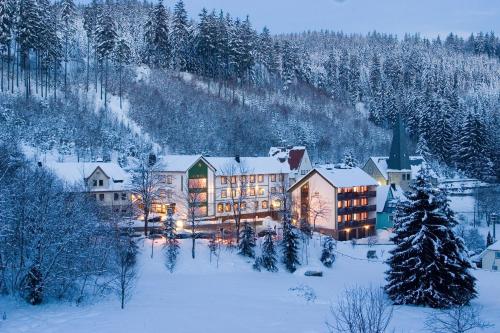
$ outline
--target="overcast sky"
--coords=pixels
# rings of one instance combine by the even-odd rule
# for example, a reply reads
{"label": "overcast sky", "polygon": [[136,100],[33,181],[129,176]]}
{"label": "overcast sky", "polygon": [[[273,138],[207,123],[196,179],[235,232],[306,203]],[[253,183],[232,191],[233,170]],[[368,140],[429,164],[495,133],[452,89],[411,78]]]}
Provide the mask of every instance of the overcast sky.
{"label": "overcast sky", "polygon": [[[203,7],[210,9],[223,9],[234,15],[243,17],[248,14],[255,27],[260,30],[265,24],[275,33],[325,29],[340,30],[350,33],[364,33],[374,30],[401,35],[407,32],[419,32],[423,35],[433,37],[439,34],[445,36],[451,31],[463,35],[468,35],[472,32],[485,31],[495,31],[498,36],[500,29],[500,0],[494,0],[317,0],[184,0],[190,16],[197,15]],[[164,0],[164,3],[171,8],[175,0]]]}

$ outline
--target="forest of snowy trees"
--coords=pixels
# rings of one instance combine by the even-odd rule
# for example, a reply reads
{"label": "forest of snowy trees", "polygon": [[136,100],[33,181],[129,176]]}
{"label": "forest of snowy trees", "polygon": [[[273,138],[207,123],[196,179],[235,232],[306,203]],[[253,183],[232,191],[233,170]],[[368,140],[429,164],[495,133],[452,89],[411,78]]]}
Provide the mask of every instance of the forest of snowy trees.
{"label": "forest of snowy trees", "polygon": [[[460,170],[467,175],[491,181],[500,176],[499,110],[500,106],[500,41],[493,33],[477,33],[465,39],[451,33],[442,41],[408,35],[401,39],[376,32],[364,36],[324,31],[275,36],[265,27],[261,33],[254,29],[249,18],[236,18],[225,12],[204,10],[200,14],[186,12],[182,1],[146,3],[135,1],[97,2],[78,7],[70,0],[52,3],[48,0],[5,0],[0,5],[1,86],[0,124],[28,143],[44,151],[54,149],[91,158],[117,152],[122,156],[133,154],[134,144],[143,139],[112,117],[108,111],[111,95],[128,101],[130,117],[164,148],[181,153],[263,154],[271,144],[306,144],[316,160],[330,161],[338,159],[350,148],[362,160],[373,154],[387,154],[389,137],[388,131],[397,113],[401,113],[418,152],[447,168]],[[136,78],[146,67],[150,76],[143,80]]]}

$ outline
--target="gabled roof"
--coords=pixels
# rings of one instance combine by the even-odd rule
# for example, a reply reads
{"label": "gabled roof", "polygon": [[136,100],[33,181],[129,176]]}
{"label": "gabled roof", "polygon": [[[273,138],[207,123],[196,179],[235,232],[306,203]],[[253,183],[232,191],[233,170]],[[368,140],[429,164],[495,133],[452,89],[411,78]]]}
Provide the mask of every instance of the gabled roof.
{"label": "gabled roof", "polygon": [[410,161],[408,152],[407,147],[407,139],[406,132],[401,119],[401,116],[398,114],[397,120],[394,126],[393,133],[393,137],[391,145],[390,154],[387,164],[389,169],[394,170],[410,170]]}
{"label": "gabled roof", "polygon": [[386,209],[386,205],[388,201],[406,200],[404,192],[400,186],[388,185],[382,186],[377,186],[377,212],[382,212]]}
{"label": "gabled roof", "polygon": [[158,170],[166,172],[186,172],[197,162],[201,159],[206,163],[213,169],[215,168],[201,155],[164,155],[159,157],[158,162]]}
{"label": "gabled roof", "polygon": [[292,190],[301,184],[309,178],[316,173],[318,174],[334,187],[338,188],[343,187],[366,186],[377,186],[378,184],[375,179],[374,179],[361,169],[359,167],[345,168],[334,168],[318,166],[312,170],[291,187],[289,190]]}
{"label": "gabled roof", "polygon": [[83,185],[86,179],[88,179],[97,169],[101,169],[104,174],[111,180],[110,187],[111,189],[120,190],[129,182],[130,178],[129,174],[116,163],[110,162],[53,162],[47,164],[47,167],[54,172],[56,176],[65,182],[69,185]]}
{"label": "gabled roof", "polygon": [[291,170],[295,170],[299,169],[300,166],[305,153],[305,148],[303,149],[294,149],[290,150],[288,158],[288,162],[290,169]]}
{"label": "gabled roof", "polygon": [[[388,163],[389,157],[385,156],[380,156],[376,157],[370,157],[370,159],[375,165],[382,175],[387,181],[388,178],[387,170],[389,170]],[[422,156],[409,156],[410,163],[410,167],[412,179],[416,176],[416,174],[420,171],[422,167],[426,166],[427,164]],[[433,170],[429,170],[430,175],[433,177],[437,177],[436,173]]]}
{"label": "gabled roof", "polygon": [[496,242],[492,244],[488,247],[487,246],[487,250],[494,251],[500,251],[500,241],[496,241]]}
{"label": "gabled roof", "polygon": [[230,169],[232,174],[232,175],[247,174],[268,174],[289,173],[289,169],[287,165],[279,162],[275,157],[239,157],[240,162],[238,163],[234,157],[206,157],[207,161],[214,166],[217,175],[226,175]]}

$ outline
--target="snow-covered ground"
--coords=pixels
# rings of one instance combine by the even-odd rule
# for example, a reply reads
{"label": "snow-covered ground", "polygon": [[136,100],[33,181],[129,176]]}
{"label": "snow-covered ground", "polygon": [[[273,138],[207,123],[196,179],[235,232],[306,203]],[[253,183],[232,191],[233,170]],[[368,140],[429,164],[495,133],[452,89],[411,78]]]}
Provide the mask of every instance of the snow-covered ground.
{"label": "snow-covered ground", "polygon": [[[107,299],[79,306],[66,303],[53,303],[35,307],[7,298],[0,298],[0,313],[6,312],[8,320],[0,321],[0,333],[34,332],[39,333],[57,333],[104,332],[108,333],[169,332],[326,332],[325,321],[330,320],[329,309],[346,286],[361,285],[383,285],[386,265],[380,261],[365,261],[368,245],[357,245],[354,249],[349,242],[339,243],[338,251],[348,256],[339,255],[331,270],[324,268],[317,259],[320,249],[318,238],[311,245],[309,265],[303,266],[292,275],[282,269],[277,273],[252,271],[251,262],[231,252],[223,251],[220,256],[218,269],[215,257],[210,264],[207,243],[201,239],[197,245],[197,256],[195,260],[190,257],[190,240],[182,241],[180,260],[175,272],[169,273],[163,263],[160,240],[156,240],[154,258],[150,258],[151,240],[146,240],[142,243],[139,264],[140,275],[133,295],[125,309],[121,311],[118,299],[111,295]],[[474,302],[483,306],[483,317],[497,326],[485,332],[497,332],[500,328],[500,273],[478,271],[473,272],[478,280],[479,297]],[[392,325],[399,332],[422,332],[424,319],[431,309],[404,306],[396,308]],[[313,301],[308,301],[298,293],[289,289],[305,286],[312,288],[317,298]],[[380,259],[387,259],[389,245],[377,245],[371,248],[376,250]],[[304,272],[308,269],[320,269],[324,271],[324,277],[305,277]]]}

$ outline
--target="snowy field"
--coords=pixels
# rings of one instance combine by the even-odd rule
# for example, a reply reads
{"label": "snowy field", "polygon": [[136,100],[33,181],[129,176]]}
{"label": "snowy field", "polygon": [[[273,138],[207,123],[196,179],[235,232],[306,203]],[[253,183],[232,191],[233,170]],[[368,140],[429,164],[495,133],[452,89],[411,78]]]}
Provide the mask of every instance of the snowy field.
{"label": "snowy field", "polygon": [[[156,240],[154,256],[151,260],[151,240],[146,240],[141,245],[141,254],[138,262],[140,274],[134,293],[124,311],[120,309],[118,298],[111,295],[104,300],[78,306],[71,304],[47,304],[35,307],[10,299],[0,299],[0,313],[6,312],[8,320],[0,321],[0,333],[36,332],[41,333],[71,333],[104,332],[108,333],[149,332],[303,332],[327,332],[325,321],[331,320],[329,309],[346,286],[361,285],[383,285],[386,265],[379,261],[366,261],[367,245],[357,245],[354,249],[349,242],[338,244],[338,251],[351,257],[338,255],[332,269],[323,268],[318,259],[320,251],[319,240],[311,244],[309,265],[304,265],[293,274],[286,273],[281,266],[278,273],[252,271],[251,263],[233,252],[222,251],[217,266],[215,257],[210,264],[207,242],[200,240],[197,245],[197,257],[194,261],[190,256],[190,240],[183,241],[179,263],[175,272],[171,275],[164,266],[161,241]],[[474,302],[483,306],[483,317],[497,326],[484,332],[498,332],[500,328],[500,273],[496,273],[476,270],[474,274],[478,280],[479,297]],[[392,324],[397,332],[422,332],[424,319],[431,310],[407,306],[396,308]],[[314,290],[316,300],[308,301],[299,293],[289,289],[307,285]],[[379,257],[387,258],[389,245],[378,245],[371,248],[376,250]],[[303,273],[308,269],[319,269],[324,271],[324,277],[306,277]]]}

